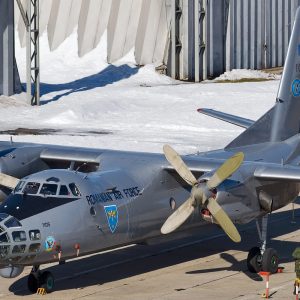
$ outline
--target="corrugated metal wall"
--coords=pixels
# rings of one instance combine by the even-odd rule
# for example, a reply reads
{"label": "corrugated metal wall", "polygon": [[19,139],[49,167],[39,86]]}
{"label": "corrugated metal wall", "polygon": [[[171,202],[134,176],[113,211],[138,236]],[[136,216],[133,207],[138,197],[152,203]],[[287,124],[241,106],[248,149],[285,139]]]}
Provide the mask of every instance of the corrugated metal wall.
{"label": "corrugated metal wall", "polygon": [[[217,76],[227,70],[238,68],[247,68],[258,69],[274,67],[283,65],[294,20],[296,9],[300,4],[300,0],[83,0],[40,0],[40,33],[47,29],[50,49],[55,50],[77,27],[78,37],[78,55],[82,56],[97,46],[103,34],[107,30],[107,42],[108,62],[113,62],[125,55],[134,47],[136,63],[140,65],[151,63],[158,65],[163,64],[168,66],[168,74],[175,76],[179,79],[196,81]],[[15,17],[21,43],[25,45],[25,26],[18,9],[15,9]],[[172,34],[171,27],[177,34]],[[27,0],[21,0],[24,5]],[[172,44],[172,36],[175,40]]]}
{"label": "corrugated metal wall", "polygon": [[10,95],[21,91],[21,86],[19,76],[16,65],[14,54],[14,50],[15,46],[14,41],[14,8],[13,3],[9,0],[0,0],[0,95]]}
{"label": "corrugated metal wall", "polygon": [[229,5],[226,38],[226,69],[229,70],[236,68],[262,69],[264,63],[265,31],[265,9],[264,0],[230,0]]}
{"label": "corrugated metal wall", "polygon": [[[176,37],[181,41],[183,46],[179,56],[183,61],[178,64],[177,68],[184,68],[174,73],[180,74],[179,79],[192,81],[197,77],[195,73],[196,68],[195,64],[199,64],[199,79],[213,78],[221,74],[226,70],[239,69],[262,69],[283,66],[292,29],[296,10],[300,4],[300,0],[192,0],[180,0],[183,9],[185,7],[185,2],[193,3],[187,7],[194,12],[195,1],[199,1],[199,8],[205,7],[205,14],[204,21],[202,21],[203,15],[199,9],[198,20],[189,17],[194,13],[186,13],[186,9],[182,10],[183,14],[180,20],[181,36]],[[199,58],[185,59],[191,53],[195,54],[195,45],[196,43],[201,50],[201,45],[205,44],[205,52],[199,50]],[[197,20],[199,25],[199,39],[195,38],[186,43],[186,35],[193,36]],[[168,70],[168,74],[172,74],[172,70]],[[173,66],[169,62],[168,67]],[[170,59],[175,55],[173,52]],[[185,23],[188,18],[188,25]],[[188,62],[188,66],[184,65]]]}
{"label": "corrugated metal wall", "polygon": [[266,43],[265,47],[266,55],[266,67],[271,67],[282,66],[284,62],[287,51],[288,43],[291,33],[292,27],[294,23],[295,12],[297,8],[300,4],[300,0],[293,0],[289,1],[283,0],[269,1],[265,0],[266,10],[265,8],[266,15],[265,19],[266,37]]}
{"label": "corrugated metal wall", "polygon": [[282,66],[284,64],[285,56],[287,51],[288,43],[294,21],[294,17],[296,9],[300,4],[300,0],[230,0],[229,7],[226,47],[226,69],[241,68],[245,68],[258,69]]}

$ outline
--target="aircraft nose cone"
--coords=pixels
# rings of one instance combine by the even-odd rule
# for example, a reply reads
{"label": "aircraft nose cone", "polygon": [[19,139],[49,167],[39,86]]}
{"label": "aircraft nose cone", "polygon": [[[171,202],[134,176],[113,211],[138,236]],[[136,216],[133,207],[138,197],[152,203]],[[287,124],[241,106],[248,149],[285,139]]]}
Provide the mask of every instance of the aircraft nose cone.
{"label": "aircraft nose cone", "polygon": [[15,244],[19,244],[18,241],[22,239],[22,235],[24,235],[24,231],[22,229],[22,224],[14,217],[4,213],[0,213],[0,266],[3,265],[7,264],[7,260],[8,260],[12,252],[15,245]]}

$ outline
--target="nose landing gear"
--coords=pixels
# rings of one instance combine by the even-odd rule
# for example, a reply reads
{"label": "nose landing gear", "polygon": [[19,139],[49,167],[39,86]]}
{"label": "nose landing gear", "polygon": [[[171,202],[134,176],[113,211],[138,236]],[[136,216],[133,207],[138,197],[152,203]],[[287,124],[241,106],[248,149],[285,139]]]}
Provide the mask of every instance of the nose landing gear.
{"label": "nose landing gear", "polygon": [[261,271],[269,272],[273,274],[277,272],[279,263],[279,258],[277,252],[272,248],[266,248],[267,233],[267,229],[268,215],[261,218],[261,230],[258,220],[256,222],[258,232],[261,244],[260,248],[256,247],[251,248],[248,254],[247,261],[247,266],[249,271],[253,273],[257,273]]}
{"label": "nose landing gear", "polygon": [[30,292],[35,293],[36,293],[39,288],[43,288],[47,293],[51,293],[53,291],[54,287],[54,278],[51,272],[48,271],[42,272],[39,269],[40,266],[33,266],[32,270],[28,277],[27,285]]}

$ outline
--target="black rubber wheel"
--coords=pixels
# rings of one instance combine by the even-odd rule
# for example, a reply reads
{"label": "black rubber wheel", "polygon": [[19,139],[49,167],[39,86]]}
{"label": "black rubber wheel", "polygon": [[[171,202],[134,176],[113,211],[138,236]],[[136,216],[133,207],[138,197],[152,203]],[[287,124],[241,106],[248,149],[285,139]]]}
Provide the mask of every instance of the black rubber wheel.
{"label": "black rubber wheel", "polygon": [[37,277],[35,276],[31,273],[30,273],[27,280],[27,284],[28,290],[32,293],[36,293],[38,288],[39,288],[39,283]]}
{"label": "black rubber wheel", "polygon": [[265,250],[265,251],[262,258],[262,269],[263,271],[273,273],[271,274],[277,273],[279,262],[279,258],[277,252],[273,248],[269,248]]}
{"label": "black rubber wheel", "polygon": [[252,273],[257,273],[261,271],[261,255],[260,248],[258,247],[254,247],[250,249],[250,250],[247,257],[247,264],[248,270]]}
{"label": "black rubber wheel", "polygon": [[41,278],[41,288],[43,288],[45,289],[47,293],[51,293],[53,291],[54,287],[54,278],[51,272],[47,271],[46,271],[42,273]]}

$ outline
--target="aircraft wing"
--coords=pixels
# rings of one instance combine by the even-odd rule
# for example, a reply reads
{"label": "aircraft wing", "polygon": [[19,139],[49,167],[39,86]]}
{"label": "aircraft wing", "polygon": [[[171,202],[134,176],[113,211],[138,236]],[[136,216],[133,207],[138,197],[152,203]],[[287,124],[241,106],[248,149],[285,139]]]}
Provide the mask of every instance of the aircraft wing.
{"label": "aircraft wing", "polygon": [[279,180],[296,181],[300,181],[300,167],[299,167],[279,165],[277,166],[262,166],[257,168],[254,173],[254,176],[259,179],[266,180],[272,180],[274,181]]}
{"label": "aircraft wing", "polygon": [[70,148],[66,149],[67,148],[50,148],[43,150],[40,155],[40,158],[47,161],[73,161],[78,162],[95,163],[99,163],[100,159],[99,158],[99,156],[103,153],[98,150],[94,149],[86,149],[80,148],[78,149],[74,148],[74,149]]}
{"label": "aircraft wing", "polygon": [[243,128],[249,128],[253,123],[254,125],[254,121],[249,119],[244,118],[229,114],[217,111],[212,109],[205,108],[201,108],[197,110],[200,113],[216,118],[235,125],[239,126]]}
{"label": "aircraft wing", "polygon": [[52,168],[70,168],[84,170],[88,172],[96,171],[98,169],[100,162],[100,157],[103,152],[96,149],[72,148],[58,148],[50,147],[43,150],[40,154],[40,158],[44,161]]}
{"label": "aircraft wing", "polygon": [[[210,171],[214,170],[220,166],[224,163],[224,160],[215,160],[210,159],[198,158],[190,157],[192,158],[187,158],[183,159],[185,163],[188,167],[190,171],[194,174],[196,178],[200,177],[203,174]],[[170,165],[165,165],[167,166],[163,166],[163,169],[171,173],[173,173],[177,174],[177,172],[174,168],[174,167]]]}

